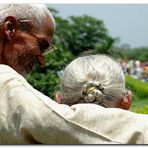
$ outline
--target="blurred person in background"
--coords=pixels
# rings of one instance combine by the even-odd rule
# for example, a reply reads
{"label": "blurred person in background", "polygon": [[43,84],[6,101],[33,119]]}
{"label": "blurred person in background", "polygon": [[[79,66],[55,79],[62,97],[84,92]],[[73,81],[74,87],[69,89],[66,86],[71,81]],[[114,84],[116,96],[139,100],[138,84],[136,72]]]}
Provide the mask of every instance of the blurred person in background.
{"label": "blurred person in background", "polygon": [[137,61],[136,59],[135,64],[134,77],[137,79],[141,80],[143,77],[143,68],[141,67],[141,63],[138,59]]}

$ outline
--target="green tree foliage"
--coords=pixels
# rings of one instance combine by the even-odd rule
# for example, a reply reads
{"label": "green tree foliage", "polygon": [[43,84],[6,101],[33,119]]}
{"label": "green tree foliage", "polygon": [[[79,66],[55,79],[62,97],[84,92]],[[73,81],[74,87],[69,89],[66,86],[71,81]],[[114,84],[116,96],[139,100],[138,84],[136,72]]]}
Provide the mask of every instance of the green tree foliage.
{"label": "green tree foliage", "polygon": [[138,48],[136,49],[130,50],[126,50],[124,53],[125,58],[130,59],[138,60],[143,61],[147,61],[148,59],[148,48]]}
{"label": "green tree foliage", "polygon": [[123,59],[128,60],[132,60],[130,59],[134,60],[147,61],[148,59],[148,48],[144,47],[143,48],[129,49],[114,48],[112,54],[113,52],[114,57],[121,57]]}
{"label": "green tree foliage", "polygon": [[71,27],[71,31],[70,29],[71,35],[71,39],[70,37],[68,41],[69,47],[73,54],[77,55],[82,52],[89,50],[93,50],[98,52],[96,53],[104,53],[108,54],[111,47],[114,41],[114,39],[108,35],[108,32],[103,22],[103,21],[97,19],[86,15],[82,16],[71,16],[69,19],[69,23]]}
{"label": "green tree foliage", "polygon": [[69,62],[78,56],[85,53],[86,51],[90,51],[86,54],[93,53],[109,53],[112,46],[114,42],[114,39],[110,36],[109,35],[107,30],[103,22],[102,21],[92,17],[84,15],[85,16],[72,16],[64,20],[61,16],[60,18],[58,11],[54,9],[50,8],[51,11],[54,16],[56,23],[56,32],[53,39],[53,43],[56,45],[57,49],[53,52],[49,53],[46,57],[46,66],[43,68],[36,67],[28,78],[28,82],[34,87],[46,95],[51,96],[49,97],[54,98],[55,87],[60,84],[60,80],[57,72],[64,69]]}

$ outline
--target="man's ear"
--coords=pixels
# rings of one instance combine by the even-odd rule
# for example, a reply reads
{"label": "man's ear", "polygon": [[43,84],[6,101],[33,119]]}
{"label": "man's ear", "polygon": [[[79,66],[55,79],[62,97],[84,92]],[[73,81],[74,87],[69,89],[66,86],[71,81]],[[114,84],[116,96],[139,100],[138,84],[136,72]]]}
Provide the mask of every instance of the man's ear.
{"label": "man's ear", "polygon": [[4,31],[8,40],[11,40],[15,34],[17,26],[17,23],[15,17],[11,16],[7,16],[9,17],[6,17],[4,24]]}
{"label": "man's ear", "polygon": [[131,104],[132,100],[132,95],[131,91],[127,91],[126,94],[126,95],[123,99],[122,97],[121,108],[127,110],[128,110]]}

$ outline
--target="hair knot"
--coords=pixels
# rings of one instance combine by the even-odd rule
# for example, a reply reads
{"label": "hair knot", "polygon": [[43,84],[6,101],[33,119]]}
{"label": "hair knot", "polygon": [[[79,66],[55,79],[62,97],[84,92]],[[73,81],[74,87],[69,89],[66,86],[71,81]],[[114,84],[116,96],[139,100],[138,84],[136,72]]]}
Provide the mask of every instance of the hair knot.
{"label": "hair knot", "polygon": [[91,102],[98,104],[102,101],[102,99],[104,92],[104,86],[103,88],[102,84],[95,82],[91,81],[93,82],[90,82],[84,85],[84,89],[82,93],[82,95],[86,103],[93,103]]}

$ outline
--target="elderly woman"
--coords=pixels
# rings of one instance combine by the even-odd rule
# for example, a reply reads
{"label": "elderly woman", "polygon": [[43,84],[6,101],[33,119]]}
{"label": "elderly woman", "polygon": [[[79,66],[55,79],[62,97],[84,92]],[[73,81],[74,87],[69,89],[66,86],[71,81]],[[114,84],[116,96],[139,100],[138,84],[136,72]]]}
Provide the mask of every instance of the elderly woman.
{"label": "elderly woman", "polygon": [[56,99],[59,103],[71,105],[79,103],[94,103],[108,108],[110,107],[114,107],[119,108],[128,109],[130,105],[132,100],[132,96],[130,91],[126,90],[125,85],[125,80],[124,75],[122,69],[119,64],[109,57],[104,55],[89,55],[91,56],[80,57],[73,61],[66,67],[63,78],[61,84],[61,92]]}

